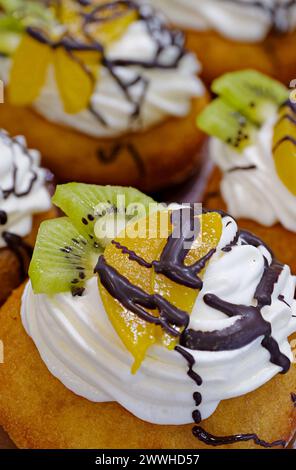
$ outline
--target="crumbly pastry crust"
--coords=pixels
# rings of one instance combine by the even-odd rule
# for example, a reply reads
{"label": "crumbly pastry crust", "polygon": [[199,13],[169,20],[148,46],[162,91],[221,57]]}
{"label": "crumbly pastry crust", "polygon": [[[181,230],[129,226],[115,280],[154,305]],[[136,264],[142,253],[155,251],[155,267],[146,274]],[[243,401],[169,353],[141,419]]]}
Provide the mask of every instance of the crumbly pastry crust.
{"label": "crumbly pastry crust", "polygon": [[[104,184],[131,185],[146,191],[156,190],[171,185],[179,183],[184,180],[195,170],[200,162],[198,150],[204,139],[204,134],[196,128],[196,115],[208,104],[209,98],[207,94],[202,97],[192,100],[191,112],[184,118],[171,118],[147,131],[124,135],[120,138],[98,139],[85,135],[69,128],[54,124],[46,120],[31,109],[14,107],[6,103],[1,105],[0,127],[4,127],[14,135],[21,134],[25,135],[29,146],[40,150],[43,156],[42,164],[53,172],[58,180],[67,181],[81,181],[89,183]],[[115,152],[116,146],[120,149]]]}
{"label": "crumbly pastry crust", "polygon": [[187,39],[187,48],[196,53],[203,67],[201,76],[208,85],[213,79],[225,73],[241,69],[253,68],[272,76],[280,80],[288,86],[296,76],[295,44],[296,38],[296,31],[282,35],[275,33],[269,34],[267,38],[260,43],[249,43],[233,41],[224,37],[213,31],[207,31],[201,32],[188,30],[186,33]]}
{"label": "crumbly pastry crust", "polygon": [[[273,251],[276,257],[284,263],[290,266],[292,273],[296,274],[296,263],[295,252],[296,234],[286,229],[279,223],[271,227],[260,225],[256,222],[248,219],[242,219],[238,218],[238,223],[241,228],[249,231],[260,237]],[[210,209],[216,209],[218,208],[227,211],[227,207],[221,195],[220,188],[220,184],[222,176],[219,169],[215,168],[209,180],[205,194],[204,193],[203,204]]]}
{"label": "crumbly pastry crust", "polygon": [[[20,306],[23,287],[20,287],[3,306],[0,317],[0,337],[4,344],[4,364],[0,364],[0,422],[19,448],[25,448],[197,448],[209,448],[192,436],[192,425],[180,426],[163,426],[151,424],[138,419],[115,403],[93,403],[72,393],[48,371],[32,341],[23,328],[20,317]],[[290,441],[296,429],[296,409],[291,399],[291,393],[296,391],[296,366],[292,365],[290,371],[284,375],[278,375],[259,389],[241,397],[221,402],[216,412],[201,424],[210,433],[223,436],[240,433],[257,433],[260,438],[270,442],[279,439]],[[251,441],[226,446],[229,448],[253,448],[258,447]]]}
{"label": "crumbly pastry crust", "polygon": [[[19,286],[22,281],[21,277],[19,260],[15,253],[10,248],[0,248],[0,283],[1,287],[0,294],[0,306],[6,300],[14,289]],[[24,242],[33,248],[39,226],[42,221],[56,216],[56,209],[52,209],[46,213],[36,214],[33,219],[33,229],[30,235],[24,238]],[[25,250],[20,247],[22,257],[24,264],[24,269],[27,270],[29,263],[29,257]]]}

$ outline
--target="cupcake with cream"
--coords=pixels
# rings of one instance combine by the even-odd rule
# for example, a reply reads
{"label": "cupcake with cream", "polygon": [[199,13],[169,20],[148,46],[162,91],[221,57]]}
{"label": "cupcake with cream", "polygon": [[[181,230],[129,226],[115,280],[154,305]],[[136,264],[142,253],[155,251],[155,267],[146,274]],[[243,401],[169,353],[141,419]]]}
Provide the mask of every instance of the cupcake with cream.
{"label": "cupcake with cream", "polygon": [[[159,207],[149,198],[131,188],[101,187],[72,183],[58,187],[53,200],[65,213],[66,217],[42,223],[30,268],[30,282],[15,293],[1,313],[0,335],[7,344],[8,361],[0,368],[0,421],[20,448],[200,448],[209,447],[254,448],[287,447],[295,431],[295,368],[293,350],[296,328],[295,278],[288,267],[277,260],[269,247],[259,237],[239,228],[234,218],[221,211],[201,211],[199,206],[185,205],[169,208]],[[13,363],[21,364],[14,374]],[[20,390],[19,384],[22,376],[26,378]],[[20,353],[26,360],[20,362]]]}
{"label": "cupcake with cream", "polygon": [[94,183],[132,184],[151,190],[182,181],[192,172],[198,159],[198,149],[203,139],[203,134],[194,132],[194,116],[206,105],[207,97],[204,86],[197,75],[201,69],[196,57],[185,49],[183,33],[170,29],[151,7],[128,1],[57,2],[53,0],[43,7],[44,18],[31,13],[23,22],[15,44],[0,60],[0,76],[7,86],[6,101],[1,114],[0,123],[12,131],[25,133],[30,144],[40,149],[46,165],[62,180],[77,180]]}
{"label": "cupcake with cream", "polygon": [[209,184],[205,198],[206,205],[210,207],[223,207],[236,217],[241,219],[241,224],[258,233],[273,246],[278,255],[282,254],[295,271],[296,266],[293,248],[296,238],[296,109],[293,97],[289,96],[289,91],[276,82],[254,71],[244,71],[226,75],[213,82],[213,91],[219,95],[198,119],[198,126],[210,134],[209,151],[211,158],[217,167]]}
{"label": "cupcake with cream", "polygon": [[48,190],[49,176],[48,172],[40,167],[40,154],[35,150],[28,150],[24,137],[19,136],[14,138],[1,129],[0,134],[0,260],[0,282],[1,286],[0,299],[0,305],[4,302],[11,292],[15,288],[23,281],[27,274],[27,269],[38,227],[41,221],[54,215],[51,204],[50,195]]}
{"label": "cupcake with cream", "polygon": [[197,0],[140,0],[162,10],[171,23],[185,31],[187,36],[188,47],[195,51],[203,64],[203,73],[207,82],[226,72],[240,69],[244,67],[251,67],[273,76],[283,81],[288,85],[296,74],[295,56],[293,51],[296,35],[296,2],[292,0]]}

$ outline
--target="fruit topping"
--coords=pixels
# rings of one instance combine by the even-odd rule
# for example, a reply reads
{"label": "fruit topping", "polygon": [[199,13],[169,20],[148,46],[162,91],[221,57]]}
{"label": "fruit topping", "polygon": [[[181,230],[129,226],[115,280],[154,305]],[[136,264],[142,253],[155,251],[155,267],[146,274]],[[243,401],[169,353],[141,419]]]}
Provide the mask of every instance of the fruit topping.
{"label": "fruit topping", "polygon": [[[63,0],[49,10],[55,14],[55,21],[45,26],[36,26],[34,22],[29,22],[14,56],[9,85],[9,97],[12,104],[22,106],[31,104],[38,96],[46,80],[48,68],[51,64],[54,68],[56,80],[65,111],[70,114],[74,114],[86,109],[89,103],[96,83],[99,78],[100,69],[103,59],[104,48],[114,41],[119,39],[131,23],[138,18],[138,9],[126,2],[107,3],[97,2],[87,5],[69,0]],[[2,47],[11,47],[6,45]]]}
{"label": "fruit topping", "polygon": [[[71,183],[58,186],[52,201],[65,212],[68,217],[43,222],[40,227],[29,273],[35,293],[45,293],[49,295],[70,290],[74,293],[81,293],[86,280],[94,274],[94,269],[98,258],[109,241],[116,237],[116,233],[110,233],[110,240],[103,234],[103,221],[112,213],[119,213],[124,215],[125,223],[141,217],[146,207],[154,201],[136,189],[107,186],[99,186],[75,183]],[[101,225],[102,238],[97,238],[95,234],[95,225],[98,221]],[[106,227],[107,234],[111,231]]]}
{"label": "fruit topping", "polygon": [[237,150],[241,151],[246,147],[251,145],[260,126],[277,108],[288,99],[288,90],[280,83],[254,70],[245,70],[226,74],[215,80],[212,85],[212,90],[219,95],[197,118],[197,126],[210,135],[218,138]]}
{"label": "fruit topping", "polygon": [[259,125],[263,123],[266,118],[270,115],[270,111],[278,108],[288,97],[288,91],[286,87],[279,82],[261,73],[254,70],[244,70],[239,72],[228,73],[215,80],[212,85],[212,91],[221,97],[225,100],[238,111],[255,123]]}
{"label": "fruit topping", "polygon": [[92,276],[95,263],[101,250],[79,233],[69,218],[63,217],[57,219],[49,220],[42,223],[39,230],[35,248],[29,270],[29,274],[35,294],[44,293],[50,295],[66,291],[72,291],[73,295],[81,295],[83,292],[85,281]]}
{"label": "fruit topping", "polygon": [[[136,219],[145,217],[148,205],[154,203],[152,199],[136,189],[128,187],[91,185],[80,183],[69,183],[62,185],[58,185],[54,196],[52,200],[71,220],[79,231],[88,239],[92,239],[96,236],[97,241],[103,248],[124,228],[125,222],[129,222]],[[120,226],[118,228],[115,223]]]}
{"label": "fruit topping", "polygon": [[207,133],[221,140],[240,151],[252,143],[252,138],[256,132],[256,127],[242,114],[220,98],[217,98],[209,105],[205,109],[199,116],[197,120],[198,126]]}
{"label": "fruit topping", "polygon": [[276,169],[279,177],[283,183],[292,194],[296,196],[296,114],[292,106],[289,106],[289,101],[286,105],[282,106],[279,112],[279,118],[276,125],[275,124],[273,139],[273,155]]}

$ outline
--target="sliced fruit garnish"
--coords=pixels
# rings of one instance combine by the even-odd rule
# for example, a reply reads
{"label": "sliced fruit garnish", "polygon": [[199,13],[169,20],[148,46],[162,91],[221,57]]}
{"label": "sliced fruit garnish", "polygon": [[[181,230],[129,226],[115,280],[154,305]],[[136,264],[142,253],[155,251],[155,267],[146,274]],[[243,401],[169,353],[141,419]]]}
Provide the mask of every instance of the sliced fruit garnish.
{"label": "sliced fruit garnish", "polygon": [[[155,342],[160,333],[160,327],[156,326],[141,319],[134,313],[126,309],[122,304],[112,297],[99,281],[99,285],[102,298],[106,311],[114,328],[125,346],[134,358],[134,363],[131,371],[135,374],[146,354],[147,349]],[[133,251],[139,256],[149,263],[156,259],[157,254],[161,240],[158,235],[160,212],[152,214],[149,218],[142,219],[133,225],[133,229],[140,234],[132,238],[123,233],[115,242]],[[145,267],[130,259],[128,254],[124,254],[113,242],[107,246],[104,255],[107,263],[117,270],[120,274],[126,277],[129,281],[149,294],[153,294],[151,279],[152,273],[152,268]]]}
{"label": "sliced fruit garnish", "polygon": [[[121,14],[115,14],[115,12],[112,13],[113,18],[109,19],[107,15],[104,20],[94,22],[89,24],[88,31],[94,39],[106,45],[110,44],[110,43],[119,39],[124,33],[131,23],[137,20],[138,14],[136,10],[130,9],[132,10],[122,10]],[[108,12],[106,10],[106,15]]]}
{"label": "sliced fruit garnish", "polygon": [[[188,266],[192,265],[208,254],[211,250],[216,249],[222,234],[222,220],[220,215],[216,212],[209,212],[198,216],[200,223],[200,231],[198,236],[187,255],[185,259],[185,265]],[[185,286],[175,282],[163,274],[159,274],[153,271],[152,281],[153,287],[153,291],[161,295],[175,306],[184,311],[191,313],[199,291]],[[162,333],[162,340],[165,346],[172,348],[176,345],[176,341],[170,334]],[[159,259],[167,240],[163,240],[159,246],[159,250],[156,258]],[[201,279],[205,268],[198,274]]]}
{"label": "sliced fruit garnish", "polygon": [[9,95],[9,99],[12,104],[18,106],[25,106],[31,104],[38,96],[45,82],[48,66],[51,62],[53,53],[50,47],[36,40],[26,33],[22,39],[20,44],[15,53],[10,75],[9,87],[8,91]]}
{"label": "sliced fruit garnish", "polygon": [[87,107],[91,97],[97,77],[94,73],[94,67],[97,67],[97,74],[99,70],[100,56],[100,52],[80,52],[79,54],[74,51],[69,51],[62,47],[58,47],[54,53],[54,57],[55,75],[58,87],[64,107],[65,113],[74,114],[79,112]]}
{"label": "sliced fruit garnish", "polygon": [[282,182],[292,194],[296,196],[296,114],[289,105],[281,107],[279,114],[279,119],[274,129],[273,142],[273,154],[276,170]]}
{"label": "sliced fruit garnish", "polygon": [[63,217],[57,219],[49,220],[42,223],[40,227],[32,259],[29,270],[29,275],[31,279],[34,293],[44,293],[50,295],[62,292],[71,291],[75,295],[81,295],[86,280],[93,276],[93,271],[98,257],[101,252],[100,248],[89,241],[79,232],[67,217]]}
{"label": "sliced fruit garnish", "polygon": [[[153,213],[148,218],[139,220],[134,226],[128,226],[129,230],[136,228],[139,235],[131,238],[130,233],[123,233],[107,247],[104,254],[107,263],[133,284],[149,294],[159,294],[181,310],[191,313],[198,291],[181,285],[169,279],[164,275],[155,273],[152,264],[159,259],[167,240],[173,229],[171,224],[169,211]],[[112,297],[99,280],[100,291],[106,311],[115,329],[126,347],[133,355],[135,360],[132,371],[136,372],[145,356],[148,348],[155,342],[160,342],[168,348],[174,348],[177,339],[159,327],[145,321],[129,310],[116,299]],[[222,228],[221,216],[217,212],[200,215],[201,229],[198,237],[193,244],[185,259],[185,266],[192,265],[216,248],[221,236]],[[146,262],[139,263],[131,255],[131,251]],[[155,317],[160,316],[157,310],[151,312]],[[204,268],[198,274],[202,277]]]}
{"label": "sliced fruit garnish", "polygon": [[254,70],[244,70],[239,72],[228,73],[213,81],[212,86],[212,90],[226,101],[237,110],[257,124],[262,124],[265,119],[270,115],[270,111],[272,111],[287,100],[289,92],[286,87],[279,82],[261,73]]}
{"label": "sliced fruit garnish", "polygon": [[197,122],[198,127],[208,134],[221,140],[238,150],[241,151],[246,147],[251,144],[253,136],[256,132],[256,128],[248,119],[229,104],[220,98],[217,98],[211,102],[198,117]]}
{"label": "sliced fruit garnish", "polygon": [[124,221],[128,222],[135,219],[146,217],[148,205],[155,203],[152,199],[136,189],[132,188],[116,186],[105,186],[91,185],[80,183],[69,183],[57,186],[55,194],[52,200],[65,214],[69,216],[76,227],[88,239],[93,239],[95,235],[99,244],[104,247],[122,230]]}

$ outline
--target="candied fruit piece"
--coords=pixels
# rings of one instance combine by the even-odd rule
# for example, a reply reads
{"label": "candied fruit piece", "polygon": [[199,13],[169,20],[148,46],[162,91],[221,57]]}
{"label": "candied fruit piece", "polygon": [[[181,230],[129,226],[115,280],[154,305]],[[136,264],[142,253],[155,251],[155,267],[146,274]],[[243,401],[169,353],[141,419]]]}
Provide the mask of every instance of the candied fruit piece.
{"label": "candied fruit piece", "polygon": [[105,45],[107,45],[114,41],[118,40],[124,33],[131,23],[137,20],[138,15],[135,10],[129,10],[131,11],[124,12],[118,17],[113,19],[95,23],[89,26],[88,30],[92,37]]}
{"label": "candied fruit piece", "polygon": [[74,114],[84,109],[88,106],[93,90],[96,78],[99,72],[99,67],[100,53],[96,51],[74,52],[70,52],[62,47],[58,47],[54,54],[55,75],[62,101],[63,101],[65,111],[70,114]]}
{"label": "candied fruit piece", "polygon": [[[217,246],[221,237],[222,231],[222,223],[220,214],[216,212],[210,212],[197,216],[200,220],[200,225],[201,229],[197,238],[193,244],[185,259],[185,265],[189,266],[204,257],[211,249],[215,249]],[[199,291],[195,289],[184,286],[175,282],[162,274],[154,273],[152,279],[154,292],[158,293],[174,305],[180,309],[191,313]],[[163,336],[163,342],[166,347],[173,348],[177,342],[173,337],[166,333]],[[162,241],[158,255],[158,260],[166,242],[166,241]],[[198,276],[202,277],[204,269]]]}
{"label": "candied fruit piece", "polygon": [[44,84],[48,66],[52,59],[52,52],[51,48],[33,38],[29,35],[25,34],[22,39],[20,44],[15,53],[10,74],[9,88],[8,93],[9,100],[13,105],[24,106],[31,104],[38,96]]}
{"label": "candied fruit piece", "polygon": [[296,114],[288,105],[281,108],[279,115],[279,119],[274,129],[273,142],[273,154],[275,166],[279,177],[283,183],[292,194],[296,196]]}
{"label": "candied fruit piece", "polygon": [[[102,299],[107,313],[116,331],[124,344],[134,357],[135,361],[132,369],[133,373],[139,368],[148,348],[157,341],[169,348],[173,348],[177,342],[174,338],[159,327],[141,320],[138,316],[124,307],[120,302],[113,298],[99,282]],[[146,267],[129,258],[129,254],[123,252],[112,243],[107,246],[104,254],[107,262],[135,285],[150,294],[159,293],[176,306],[191,313],[198,291],[175,283],[162,275],[155,274],[153,268]],[[139,231],[138,235],[131,237],[130,233],[121,236],[114,241],[134,252],[148,263],[158,260],[172,230],[169,211],[163,211],[151,215],[147,218],[137,222],[135,226]],[[215,213],[210,213],[199,216],[202,223],[202,230],[185,260],[186,265],[192,264],[208,253],[212,248],[216,248],[222,233],[221,215]],[[157,317],[158,311],[150,312]]]}
{"label": "candied fruit piece", "polygon": [[[105,308],[111,322],[126,348],[130,351],[134,358],[134,363],[131,371],[135,373],[140,366],[148,348],[156,341],[156,330],[160,328],[141,319],[135,314],[127,309],[119,302],[111,296],[99,281],[100,291]],[[148,218],[142,219],[135,224],[134,228],[139,230],[139,235],[132,239],[129,232],[125,237],[120,236],[116,240],[123,246],[133,251],[139,256],[149,263],[156,259],[159,245],[161,242],[157,235],[157,228],[159,221],[159,213],[155,213]],[[104,255],[107,262],[124,276],[132,283],[147,292],[153,294],[151,281],[152,269],[141,266],[135,261],[130,260],[128,254],[125,254],[112,243],[107,246]]]}

